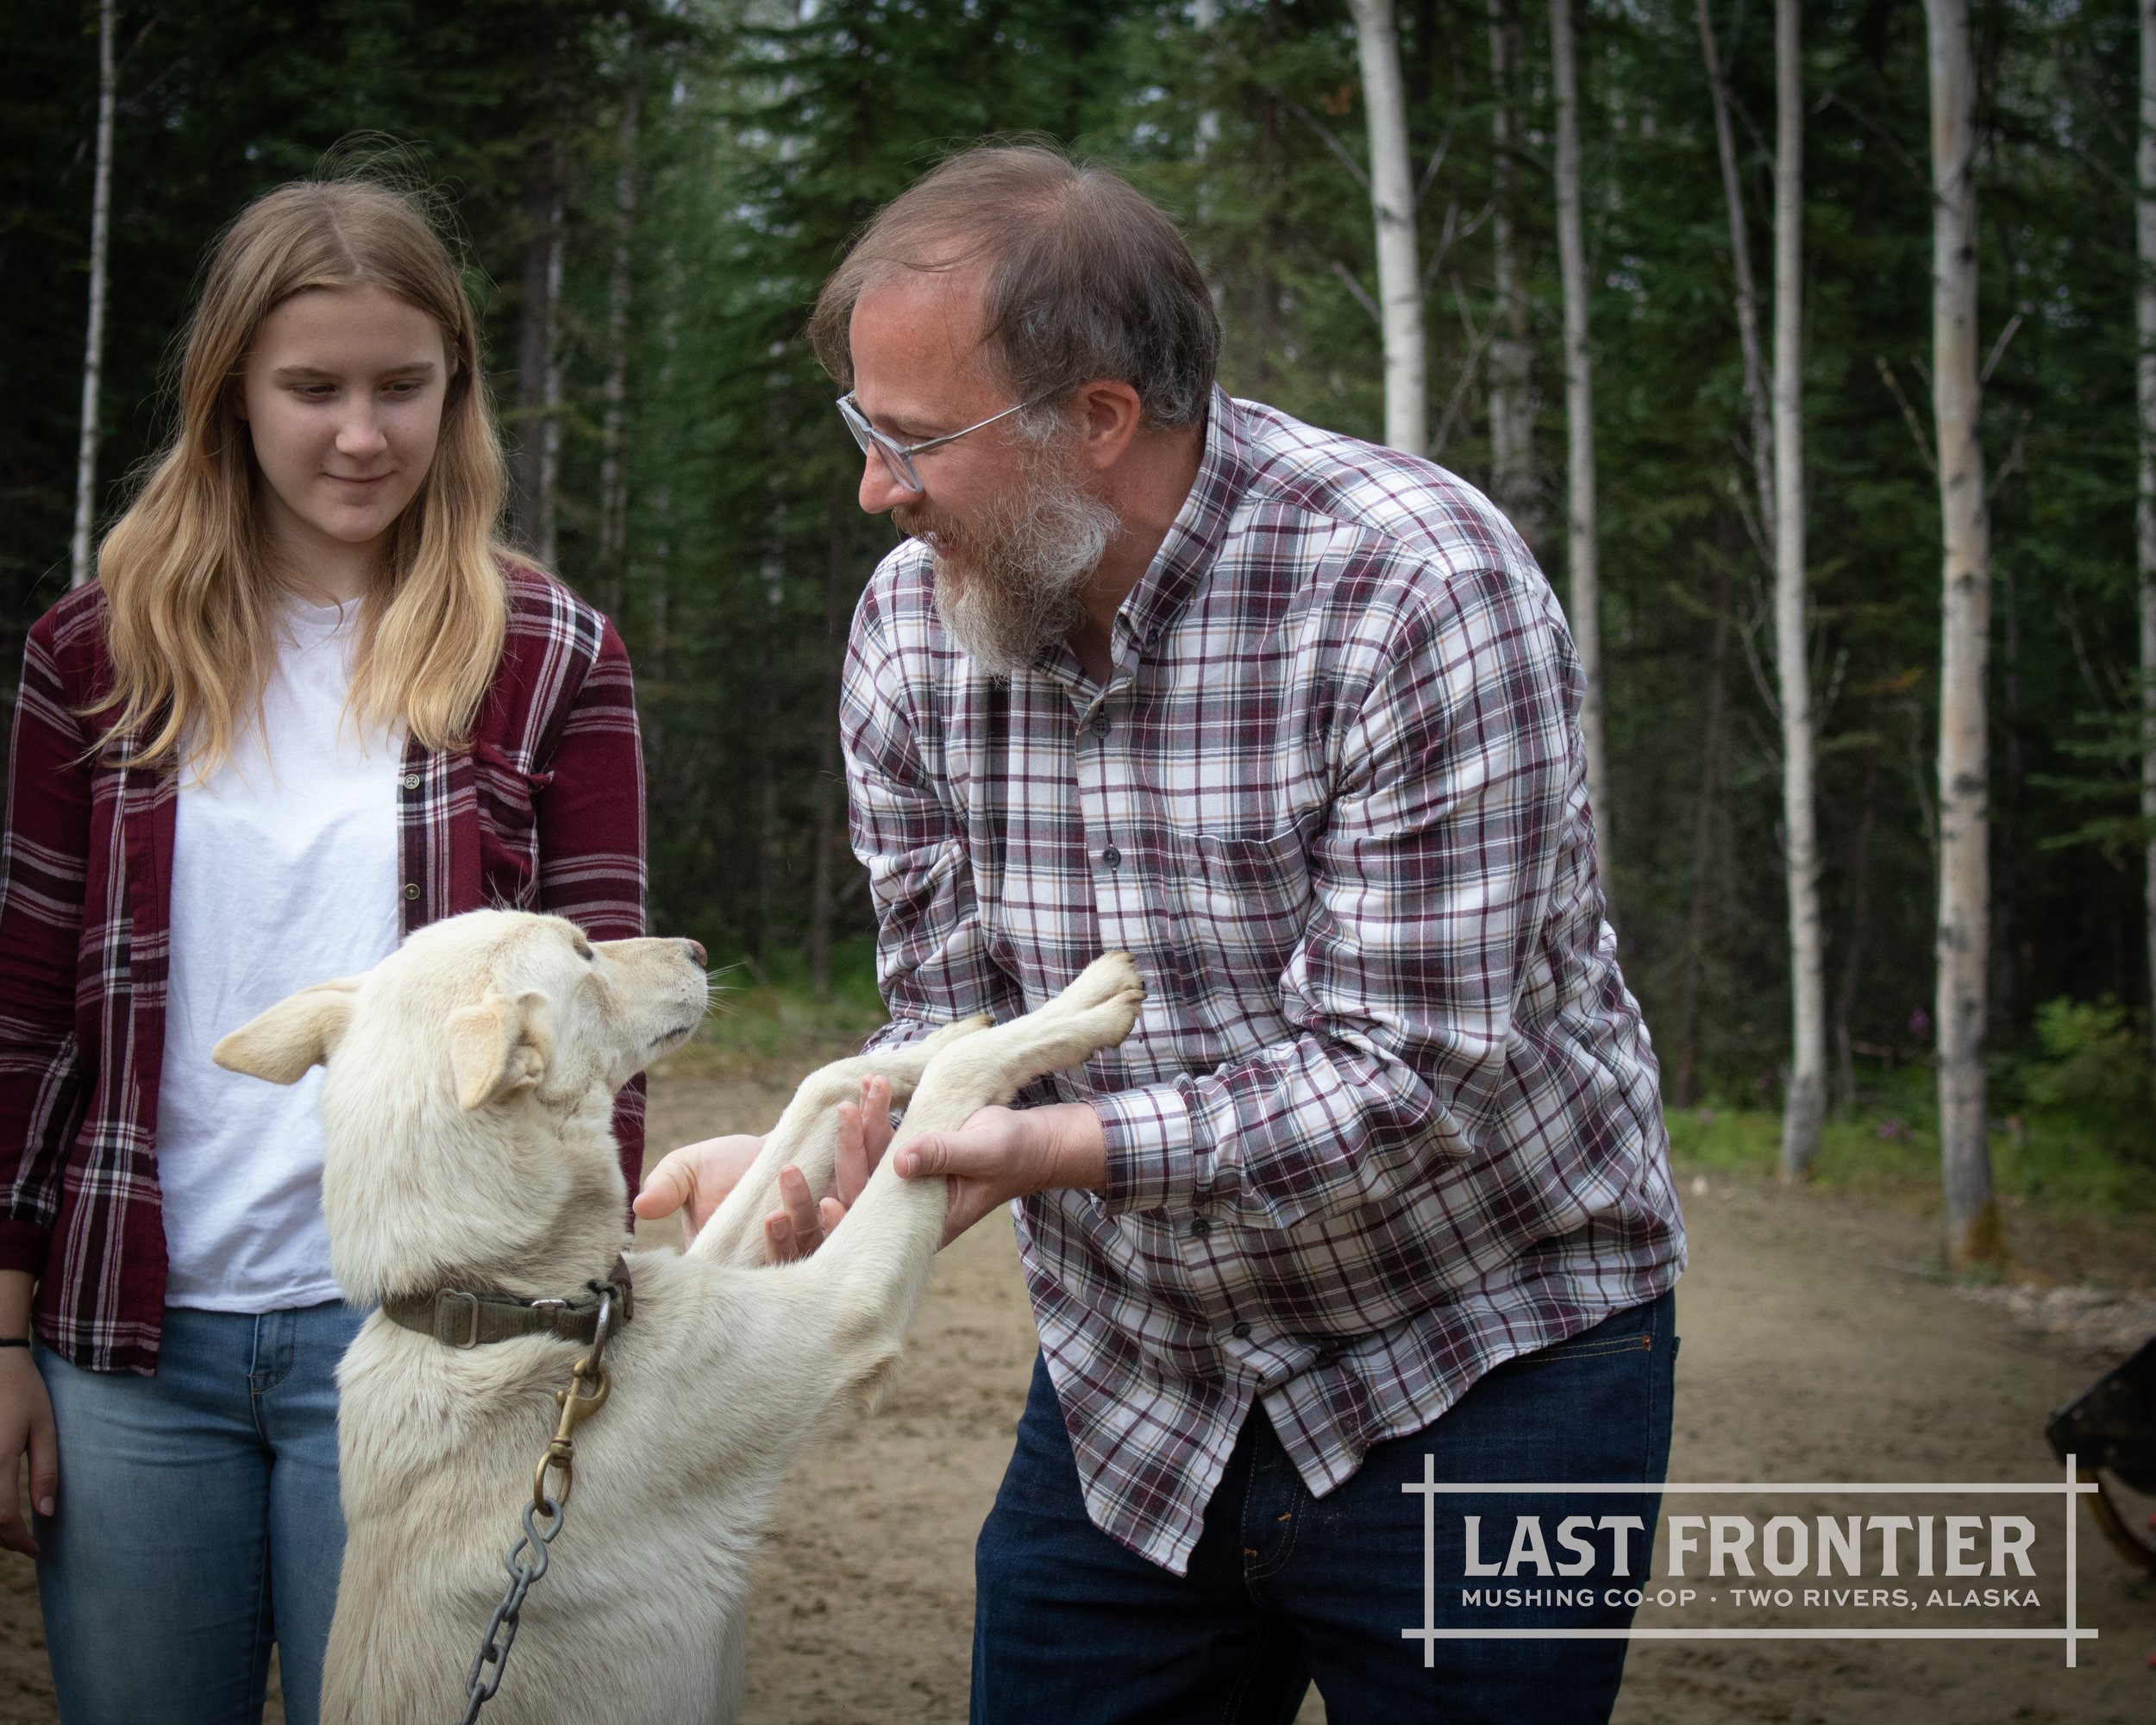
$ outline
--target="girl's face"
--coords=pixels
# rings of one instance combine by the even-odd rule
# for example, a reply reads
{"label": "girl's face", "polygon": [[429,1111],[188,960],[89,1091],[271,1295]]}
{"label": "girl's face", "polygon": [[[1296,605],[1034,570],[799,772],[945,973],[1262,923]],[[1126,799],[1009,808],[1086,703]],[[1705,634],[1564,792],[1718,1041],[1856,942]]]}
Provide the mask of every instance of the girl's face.
{"label": "girl's face", "polygon": [[245,367],[241,408],[264,483],[260,501],[272,543],[291,573],[304,579],[368,557],[420,488],[436,455],[448,380],[448,354],[443,334],[429,314],[381,288],[309,290],[282,302],[264,319]]}

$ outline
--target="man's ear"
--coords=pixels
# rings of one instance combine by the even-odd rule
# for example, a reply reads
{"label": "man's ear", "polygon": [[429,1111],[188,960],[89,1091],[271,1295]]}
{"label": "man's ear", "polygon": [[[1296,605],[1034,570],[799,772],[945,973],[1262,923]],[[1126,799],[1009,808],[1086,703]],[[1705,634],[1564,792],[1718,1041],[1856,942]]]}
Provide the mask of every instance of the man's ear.
{"label": "man's ear", "polygon": [[467,1111],[476,1109],[512,1091],[538,1083],[543,1077],[553,1051],[551,1006],[544,994],[530,990],[513,999],[492,989],[479,1005],[458,1009],[449,1019],[451,1062],[460,1104]]}
{"label": "man's ear", "polygon": [[286,1086],[298,1081],[310,1067],[326,1061],[350,1025],[360,977],[335,980],[298,992],[218,1040],[210,1053],[219,1067]]}
{"label": "man's ear", "polygon": [[1126,451],[1144,423],[1143,399],[1133,386],[1116,379],[1094,380],[1080,386],[1069,406],[1079,430],[1083,460],[1097,471],[1113,466]]}

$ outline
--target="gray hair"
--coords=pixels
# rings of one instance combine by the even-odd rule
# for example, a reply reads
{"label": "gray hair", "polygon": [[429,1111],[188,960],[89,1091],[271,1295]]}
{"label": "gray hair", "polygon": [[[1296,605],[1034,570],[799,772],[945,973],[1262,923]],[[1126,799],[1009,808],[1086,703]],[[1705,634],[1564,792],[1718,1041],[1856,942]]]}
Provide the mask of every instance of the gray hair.
{"label": "gray hair", "polygon": [[820,291],[808,329],[819,360],[843,387],[853,386],[848,325],[861,293],[899,275],[976,267],[984,271],[984,350],[1019,400],[1056,399],[1087,381],[1110,378],[1137,390],[1150,427],[1200,424],[1206,416],[1221,338],[1210,292],[1182,237],[1164,213],[1118,174],[1041,144],[978,145],[945,160],[877,214]]}

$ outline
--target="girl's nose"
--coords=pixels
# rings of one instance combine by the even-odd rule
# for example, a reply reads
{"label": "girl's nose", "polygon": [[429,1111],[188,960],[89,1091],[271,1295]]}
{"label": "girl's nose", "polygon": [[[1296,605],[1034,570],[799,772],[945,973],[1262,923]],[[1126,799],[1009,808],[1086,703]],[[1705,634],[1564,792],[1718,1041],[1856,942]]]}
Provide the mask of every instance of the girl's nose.
{"label": "girl's nose", "polygon": [[379,422],[371,411],[361,410],[345,419],[340,427],[336,441],[338,452],[351,456],[366,456],[379,453],[387,444]]}

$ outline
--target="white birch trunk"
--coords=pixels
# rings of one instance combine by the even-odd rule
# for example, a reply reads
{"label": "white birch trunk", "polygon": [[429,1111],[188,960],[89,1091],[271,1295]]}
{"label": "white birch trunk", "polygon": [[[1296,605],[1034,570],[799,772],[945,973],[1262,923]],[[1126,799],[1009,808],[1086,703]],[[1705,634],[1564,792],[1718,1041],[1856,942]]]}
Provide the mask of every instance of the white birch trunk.
{"label": "white birch trunk", "polygon": [[1409,165],[1404,95],[1392,0],[1349,0],[1356,27],[1369,139],[1370,192],[1375,222],[1384,369],[1385,442],[1395,448],[1419,457],[1426,448],[1426,352],[1416,238],[1414,185]]}
{"label": "white birch trunk", "polygon": [[548,229],[543,319],[545,349],[542,383],[538,509],[540,562],[551,571],[557,562],[559,472],[562,435],[562,377],[560,329],[566,224],[561,184],[559,179]]}
{"label": "white birch trunk", "polygon": [[599,538],[601,608],[619,614],[626,547],[627,491],[623,452],[627,375],[641,95],[632,71],[625,77],[618,138],[613,247],[609,286],[607,338],[608,367],[604,386]]}
{"label": "white birch trunk", "polygon": [[1752,467],[1760,530],[1771,543],[1775,531],[1774,478],[1772,433],[1758,329],[1758,298],[1752,265],[1727,84],[1713,31],[1708,0],[1697,0],[1697,19],[1710,89],[1734,271],[1736,310],[1744,371],[1744,386],[1750,414]]}
{"label": "white birch trunk", "polygon": [[1786,1090],[1781,1170],[1788,1182],[1803,1178],[1818,1151],[1826,1094],[1825,996],[1814,791],[1814,741],[1808,664],[1802,356],[1803,99],[1799,0],[1777,0],[1777,108],[1773,409],[1775,592],[1779,701],[1782,712],[1784,815],[1793,1035],[1791,1069]]}
{"label": "white birch trunk", "polygon": [[1934,392],[1943,538],[1942,646],[1938,774],[1940,873],[1937,936],[1937,1057],[1948,1261],[1957,1269],[2002,1254],[1989,1153],[1984,1051],[1988,951],[1988,775],[1985,686],[1990,599],[1989,525],[1980,429],[1981,392],[1977,342],[1977,215],[1975,186],[1974,71],[1966,0],[1927,0],[1934,199]]}
{"label": "white birch trunk", "polygon": [[1605,904],[1612,899],[1609,842],[1611,817],[1604,719],[1604,688],[1599,612],[1599,555],[1591,367],[1589,346],[1589,297],[1583,224],[1576,59],[1570,0],[1551,0],[1557,129],[1555,166],[1566,373],[1568,465],[1568,555],[1570,618],[1586,687],[1580,720],[1586,754],[1589,804],[1596,833]]}
{"label": "white birch trunk", "polygon": [[71,586],[86,585],[93,577],[92,540],[95,516],[97,457],[108,273],[110,182],[116,101],[115,36],[115,0],[101,0],[99,30],[99,97],[93,192],[88,319],[83,371],[75,508],[71,550]]}
{"label": "white birch trunk", "polygon": [[1489,343],[1489,405],[1492,491],[1495,501],[1532,546],[1539,544],[1541,523],[1533,467],[1532,353],[1516,242],[1519,129],[1514,89],[1520,56],[1517,0],[1488,0],[1493,97],[1493,252],[1495,331]]}
{"label": "white birch trunk", "polygon": [[[2140,78],[2136,212],[2139,273],[2136,294],[2140,447],[2137,524],[2142,724],[2141,812],[2151,834],[2145,848],[2146,933],[2153,1000],[2156,1002],[2156,0],[2140,0]],[[2152,1032],[2156,1034],[2156,1005],[2152,1005]]]}

